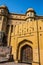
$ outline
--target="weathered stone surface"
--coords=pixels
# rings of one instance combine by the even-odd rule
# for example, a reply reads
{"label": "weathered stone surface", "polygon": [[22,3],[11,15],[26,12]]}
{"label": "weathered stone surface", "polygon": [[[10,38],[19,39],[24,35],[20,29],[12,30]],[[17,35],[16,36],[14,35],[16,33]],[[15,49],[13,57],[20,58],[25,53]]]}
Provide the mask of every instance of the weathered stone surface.
{"label": "weathered stone surface", "polygon": [[18,63],[11,62],[7,62],[5,63],[0,63],[0,65],[30,65],[30,64]]}

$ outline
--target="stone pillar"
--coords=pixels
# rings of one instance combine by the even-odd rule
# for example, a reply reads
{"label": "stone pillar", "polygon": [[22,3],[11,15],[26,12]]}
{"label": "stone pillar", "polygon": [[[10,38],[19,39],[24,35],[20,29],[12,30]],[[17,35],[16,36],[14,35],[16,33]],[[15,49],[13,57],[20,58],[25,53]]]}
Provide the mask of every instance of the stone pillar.
{"label": "stone pillar", "polygon": [[10,27],[8,35],[8,46],[10,46],[11,38],[11,24]]}
{"label": "stone pillar", "polygon": [[17,55],[17,51],[15,51],[14,54],[14,59],[15,63],[18,63]]}

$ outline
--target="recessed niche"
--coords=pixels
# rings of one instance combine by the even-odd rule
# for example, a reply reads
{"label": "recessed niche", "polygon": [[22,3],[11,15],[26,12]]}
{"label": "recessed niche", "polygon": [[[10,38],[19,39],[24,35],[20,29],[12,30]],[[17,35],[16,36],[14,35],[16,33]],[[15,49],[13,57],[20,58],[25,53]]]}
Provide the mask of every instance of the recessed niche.
{"label": "recessed niche", "polygon": [[42,34],[39,35],[42,36]]}
{"label": "recessed niche", "polygon": [[2,16],[0,16],[0,21],[2,18]]}
{"label": "recessed niche", "polygon": [[40,29],[41,31],[41,26]]}

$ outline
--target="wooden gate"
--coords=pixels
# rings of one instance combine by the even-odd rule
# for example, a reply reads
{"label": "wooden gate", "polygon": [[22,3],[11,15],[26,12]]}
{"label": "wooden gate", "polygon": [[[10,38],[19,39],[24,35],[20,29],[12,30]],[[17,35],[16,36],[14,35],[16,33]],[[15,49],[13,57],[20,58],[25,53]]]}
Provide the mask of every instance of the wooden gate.
{"label": "wooden gate", "polygon": [[32,63],[32,57],[33,53],[32,52],[32,48],[30,46],[26,45],[22,47],[21,52],[21,62],[28,63]]}

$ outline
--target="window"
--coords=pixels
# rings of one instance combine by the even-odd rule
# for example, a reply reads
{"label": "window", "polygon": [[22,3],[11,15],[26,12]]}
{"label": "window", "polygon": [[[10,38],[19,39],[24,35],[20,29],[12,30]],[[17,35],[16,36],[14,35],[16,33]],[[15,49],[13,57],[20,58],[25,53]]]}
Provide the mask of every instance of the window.
{"label": "window", "polygon": [[32,16],[32,13],[30,13],[30,16]]}
{"label": "window", "polygon": [[4,10],[1,10],[2,15],[4,12]]}
{"label": "window", "polygon": [[7,35],[9,32],[10,25],[7,25],[6,30]]}
{"label": "window", "polygon": [[13,31],[13,25],[11,25],[11,34]]}
{"label": "window", "polygon": [[2,18],[2,16],[0,16],[0,21]]}
{"label": "window", "polygon": [[5,23],[7,20],[7,18],[5,16],[3,20]]}

